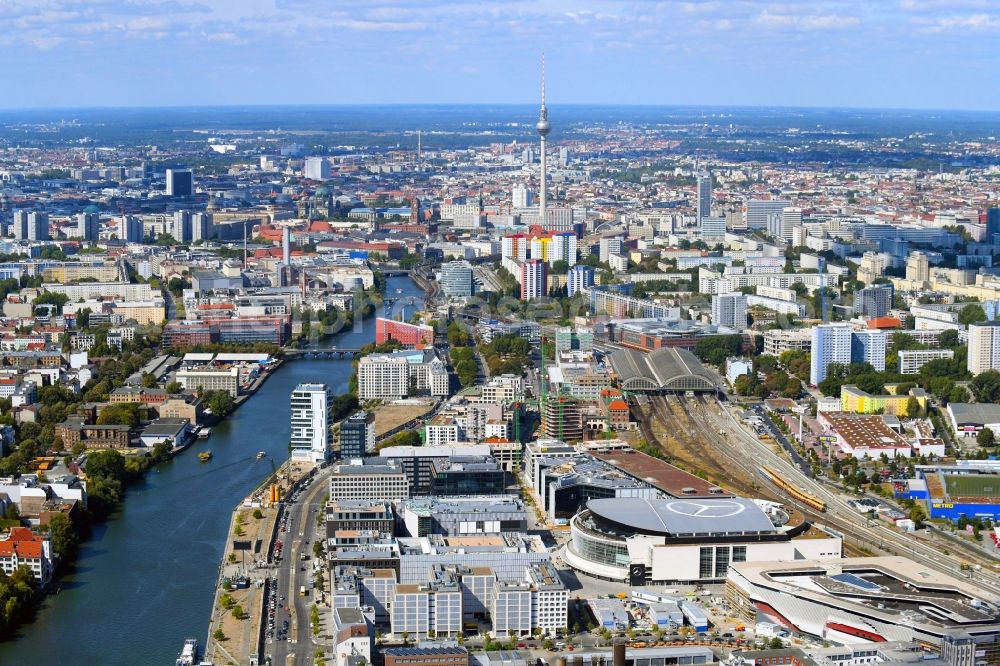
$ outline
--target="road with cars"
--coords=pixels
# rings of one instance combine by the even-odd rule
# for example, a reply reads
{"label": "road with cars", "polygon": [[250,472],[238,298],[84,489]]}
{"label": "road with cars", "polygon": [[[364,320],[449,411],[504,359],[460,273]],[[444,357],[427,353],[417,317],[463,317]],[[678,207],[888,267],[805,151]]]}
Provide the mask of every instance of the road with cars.
{"label": "road with cars", "polygon": [[[314,654],[319,645],[314,644],[310,616],[314,595],[313,542],[318,538],[322,539],[321,527],[317,527],[317,515],[322,514],[329,473],[322,470],[287,498],[275,548],[277,566],[274,573],[275,582],[265,603],[268,613],[264,664],[299,665],[307,666],[314,663]],[[321,624],[326,612],[321,608]],[[299,593],[304,586],[306,593],[305,597]],[[323,565],[324,576],[329,575]]]}

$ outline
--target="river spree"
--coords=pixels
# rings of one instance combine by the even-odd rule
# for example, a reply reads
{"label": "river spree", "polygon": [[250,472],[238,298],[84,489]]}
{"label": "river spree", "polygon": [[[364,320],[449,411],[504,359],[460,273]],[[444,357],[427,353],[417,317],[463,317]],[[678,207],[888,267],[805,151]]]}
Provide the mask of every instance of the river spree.
{"label": "river spree", "polygon": [[[152,469],[143,481],[130,487],[122,510],[106,523],[96,527],[93,536],[82,545],[75,571],[61,579],[62,592],[49,598],[33,623],[23,626],[15,639],[0,644],[0,664],[173,664],[185,637],[197,637],[203,646],[220,561],[233,507],[271,472],[271,464],[286,460],[289,431],[289,394],[299,382],[326,382],[336,394],[346,391],[351,371],[351,359],[328,360],[310,359],[284,363],[259,390],[226,421],[213,427],[210,439],[196,444],[173,460]],[[374,340],[374,317],[326,342],[344,347],[360,346]],[[388,296],[406,299],[422,295],[410,278],[389,278]],[[214,458],[208,463],[198,462],[197,451],[211,449]],[[267,451],[268,458],[256,460],[257,451]]]}

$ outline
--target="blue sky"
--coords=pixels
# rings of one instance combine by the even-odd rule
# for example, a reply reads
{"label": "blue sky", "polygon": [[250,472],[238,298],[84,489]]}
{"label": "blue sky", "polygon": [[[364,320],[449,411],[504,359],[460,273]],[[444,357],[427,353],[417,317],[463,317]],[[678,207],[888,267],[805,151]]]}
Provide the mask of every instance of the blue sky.
{"label": "blue sky", "polygon": [[550,103],[836,106],[1000,110],[1000,0],[797,0],[777,3],[754,0],[621,1],[301,0],[0,0],[0,57],[3,61],[1,107],[143,106],[209,104],[458,103],[524,103],[538,99],[538,53],[546,52]]}

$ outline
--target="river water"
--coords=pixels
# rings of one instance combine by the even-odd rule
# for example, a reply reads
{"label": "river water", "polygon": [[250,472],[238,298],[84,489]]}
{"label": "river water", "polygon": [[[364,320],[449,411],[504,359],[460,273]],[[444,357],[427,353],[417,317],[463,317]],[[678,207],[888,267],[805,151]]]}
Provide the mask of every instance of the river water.
{"label": "river water", "polygon": [[[285,363],[229,419],[213,428],[211,437],[151,471],[142,482],[130,487],[122,510],[104,524],[96,527],[91,538],[82,545],[75,570],[60,581],[62,592],[49,598],[33,623],[23,626],[15,638],[0,644],[0,665],[173,664],[185,637],[197,637],[203,646],[218,570],[233,507],[270,473],[272,461],[277,464],[286,459],[289,430],[289,395],[298,382],[326,382],[335,393],[345,392],[351,372],[351,360],[304,359]],[[321,343],[349,348],[374,341],[374,318],[368,318],[359,325]],[[388,295],[402,300],[422,295],[408,277],[389,278]],[[201,464],[196,453],[209,448],[214,453],[211,462]],[[258,461],[255,456],[259,450],[267,451],[268,457]]]}

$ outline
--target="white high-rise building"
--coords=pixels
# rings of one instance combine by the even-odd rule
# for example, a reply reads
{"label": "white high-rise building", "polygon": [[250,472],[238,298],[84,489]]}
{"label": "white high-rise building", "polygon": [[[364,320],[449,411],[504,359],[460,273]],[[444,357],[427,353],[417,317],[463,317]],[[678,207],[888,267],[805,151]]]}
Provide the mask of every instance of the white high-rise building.
{"label": "white high-rise building", "polygon": [[769,230],[772,236],[783,241],[788,244],[793,243],[794,233],[796,228],[801,227],[803,212],[801,208],[795,207],[786,207],[781,211],[780,218],[773,214],[770,218],[773,224]]}
{"label": "white high-rise building", "polygon": [[39,211],[33,211],[28,214],[27,227],[27,239],[37,241],[50,239],[49,228],[49,218],[47,213]]}
{"label": "white high-rise building", "polygon": [[290,441],[292,457],[299,460],[309,460],[316,463],[325,462],[329,453],[330,437],[330,390],[326,384],[300,384],[291,393],[291,432]]}
{"label": "white high-rise building", "polygon": [[866,285],[871,285],[879,278],[884,277],[884,273],[888,263],[886,255],[882,253],[872,252],[865,252],[863,255],[857,271],[857,279]]}
{"label": "white high-rise building", "polygon": [[29,211],[25,210],[15,210],[13,214],[13,227],[12,231],[15,239],[22,240],[28,240]]}
{"label": "white high-rise building", "polygon": [[473,292],[473,267],[469,262],[462,260],[456,260],[442,264],[439,283],[445,296],[452,298],[462,298],[471,296]]}
{"label": "white high-rise building", "polygon": [[118,230],[117,234],[119,239],[132,243],[141,243],[144,239],[144,228],[142,219],[134,215],[124,215],[117,219],[118,226]]}
{"label": "white high-rise building", "polygon": [[193,242],[209,240],[212,236],[212,215],[209,213],[198,212],[193,214],[191,220],[191,241]]}
{"label": "white high-rise building", "polygon": [[567,292],[568,296],[572,296],[578,292],[591,287],[595,284],[595,272],[593,267],[584,265],[575,265],[568,271],[568,281]]}
{"label": "white high-rise building", "polygon": [[747,329],[747,299],[744,294],[737,292],[712,295],[712,323],[718,326],[723,326],[740,331]]}
{"label": "white high-rise building", "polygon": [[577,239],[576,234],[569,232],[557,232],[552,235],[548,260],[550,265],[554,264],[558,261],[565,261],[571,267],[577,263]]}
{"label": "white high-rise building", "polygon": [[615,254],[623,254],[626,246],[626,242],[624,237],[606,237],[599,240],[599,260],[602,262],[607,262],[610,255]]}
{"label": "white high-rise building", "polygon": [[1000,321],[969,324],[969,340],[967,360],[967,370],[974,375],[990,370],[1000,370]]}
{"label": "white high-rise building", "polygon": [[723,217],[713,217],[707,216],[700,219],[700,234],[703,238],[720,238],[725,236],[726,230],[726,219]]}
{"label": "white high-rise building", "polygon": [[852,333],[850,325],[837,323],[838,324],[823,324],[815,326],[812,331],[810,385],[817,385],[827,377],[827,368],[831,363],[850,364],[852,356]]}
{"label": "white high-rise building", "polygon": [[501,258],[510,258],[520,262],[524,261],[528,258],[528,254],[531,242],[531,238],[523,234],[514,234],[505,236],[501,240]]}
{"label": "white high-rise building", "polygon": [[911,253],[907,259],[906,267],[905,280],[912,281],[923,283],[928,281],[930,277],[930,265],[928,255],[922,252],[916,251]]}
{"label": "white high-rise building", "polygon": [[370,355],[360,359],[358,367],[358,397],[362,400],[389,399],[399,399],[407,397],[409,390],[409,375],[408,362],[406,358],[394,357],[386,355]]}
{"label": "white high-rise building", "polygon": [[192,215],[190,211],[186,210],[174,212],[171,226],[169,232],[174,239],[180,243],[187,243],[192,241]]}
{"label": "white high-rise building", "polygon": [[304,172],[304,177],[311,180],[326,180],[330,178],[330,165],[326,158],[322,157],[309,157],[305,159]]}
{"label": "white high-rise building", "polygon": [[885,330],[867,330],[863,331],[853,331],[851,341],[851,362],[864,363],[869,363],[876,371],[881,372],[885,371],[886,355],[888,335]]}
{"label": "white high-rise building", "polygon": [[512,207],[516,209],[519,208],[527,208],[533,205],[533,191],[524,185],[520,184],[513,185],[512,198]]}
{"label": "white high-rise building", "polygon": [[521,300],[525,301],[547,296],[547,264],[539,259],[531,259],[521,264]]}
{"label": "white high-rise building", "polygon": [[699,222],[706,217],[711,216],[712,192],[712,178],[711,173],[706,171],[697,175],[697,185],[696,216]]}
{"label": "white high-rise building", "polygon": [[768,229],[768,220],[774,215],[780,218],[783,210],[791,205],[791,202],[786,200],[758,200],[752,199],[747,203],[746,218],[746,224],[749,229]]}
{"label": "white high-rise building", "polygon": [[77,214],[77,237],[83,240],[90,241],[94,241],[98,239],[100,227],[99,220],[99,214],[95,212],[82,212]]}

